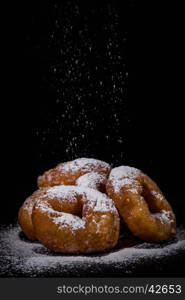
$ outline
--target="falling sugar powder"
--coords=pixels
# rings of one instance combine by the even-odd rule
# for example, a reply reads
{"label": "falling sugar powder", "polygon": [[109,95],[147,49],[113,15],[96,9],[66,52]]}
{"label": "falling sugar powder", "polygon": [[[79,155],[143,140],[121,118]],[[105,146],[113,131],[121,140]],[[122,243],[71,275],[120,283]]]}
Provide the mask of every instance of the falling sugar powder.
{"label": "falling sugar powder", "polygon": [[[49,72],[43,72],[44,76],[44,89],[51,92],[47,105],[43,105],[42,109],[39,114],[40,122],[41,126],[36,123],[33,130],[35,133],[35,137],[40,147],[39,155],[43,165],[48,164],[48,157],[52,156],[54,160],[60,160],[62,156],[66,160],[73,158],[84,156],[97,156],[97,149],[101,149],[101,153],[105,153],[109,161],[116,164],[121,162],[125,156],[125,149],[123,146],[130,138],[129,134],[132,122],[127,96],[127,75],[128,71],[127,54],[127,39],[128,31],[126,27],[127,12],[124,10],[120,13],[113,3],[105,5],[98,6],[94,3],[94,8],[90,7],[85,12],[79,3],[72,5],[65,4],[61,1],[57,5],[57,10],[54,5],[50,5],[51,27],[46,33],[44,45],[45,49],[49,49],[48,53],[49,57],[43,57],[45,60],[44,68]],[[98,20],[96,26],[93,25],[92,20]],[[40,49],[39,43],[37,48]]]}
{"label": "falling sugar powder", "polygon": [[184,255],[185,249],[185,228],[179,228],[174,239],[165,243],[156,244],[141,242],[133,246],[120,249],[114,249],[110,252],[106,253],[90,255],[65,255],[51,252],[39,243],[27,241],[20,234],[20,230],[19,226],[10,226],[2,229],[0,233],[0,237],[1,241],[0,245],[1,275],[4,276],[24,276],[29,277],[58,276],[62,277],[69,276],[86,276],[115,274],[120,272],[123,274],[135,274],[142,265],[146,273],[146,268],[153,262],[155,261],[155,266],[153,268],[161,264],[169,258],[171,262],[176,257]]}

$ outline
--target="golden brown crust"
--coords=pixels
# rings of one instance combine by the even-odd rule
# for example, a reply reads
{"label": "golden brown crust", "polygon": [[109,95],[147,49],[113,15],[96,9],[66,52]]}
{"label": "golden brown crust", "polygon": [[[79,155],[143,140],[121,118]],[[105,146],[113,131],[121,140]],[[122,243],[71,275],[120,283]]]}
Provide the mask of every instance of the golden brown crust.
{"label": "golden brown crust", "polygon": [[[66,253],[84,253],[99,252],[108,250],[115,246],[118,240],[119,232],[119,213],[123,221],[135,236],[147,241],[165,241],[174,235],[176,231],[176,218],[170,205],[155,182],[145,174],[137,169],[125,166],[121,166],[112,170],[109,164],[99,160],[84,158],[80,158],[69,162],[62,163],[38,177],[38,183],[39,189],[26,199],[19,211],[18,221],[23,231],[30,240],[38,240],[51,250]],[[118,210],[117,213],[114,202]]]}
{"label": "golden brown crust", "polygon": [[43,193],[43,189],[39,189],[39,190],[35,192],[29,197],[25,200],[23,204],[19,210],[18,217],[18,222],[26,236],[31,240],[36,240],[36,238],[32,222],[32,213],[33,207],[37,198],[39,197],[40,193]]}
{"label": "golden brown crust", "polygon": [[123,220],[134,235],[144,240],[151,241],[163,241],[168,239],[174,235],[176,231],[176,219],[171,207],[154,181],[137,169],[124,166],[112,169],[106,187],[108,196],[113,199],[119,212],[123,219]]}
{"label": "golden brown crust", "polygon": [[37,184],[38,182],[38,187],[45,187],[59,185],[74,185],[76,184],[76,180],[81,176],[87,173],[94,172],[107,176],[110,172],[111,168],[110,165],[102,161],[90,158],[80,158],[75,160],[63,163],[58,164],[56,167],[47,171],[42,175],[38,177]]}

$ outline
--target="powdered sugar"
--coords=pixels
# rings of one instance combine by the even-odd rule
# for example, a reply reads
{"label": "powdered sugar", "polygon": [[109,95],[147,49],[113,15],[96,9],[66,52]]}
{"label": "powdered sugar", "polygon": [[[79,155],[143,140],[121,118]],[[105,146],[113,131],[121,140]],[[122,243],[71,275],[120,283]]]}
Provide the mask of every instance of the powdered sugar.
{"label": "powdered sugar", "polygon": [[134,188],[130,188],[126,191],[136,194],[138,193],[138,190],[137,189],[133,187]]}
{"label": "powdered sugar", "polygon": [[67,197],[68,201],[73,201],[74,201],[74,200],[76,196],[76,192],[75,188],[74,188],[67,186],[59,185],[61,186],[55,186],[47,189],[46,194],[45,196],[51,198],[61,198],[66,199]]}
{"label": "powdered sugar", "polygon": [[93,189],[86,189],[86,190],[85,194],[88,199],[91,199],[91,201],[87,201],[86,204],[86,206],[93,208],[93,211],[100,212],[117,212],[116,207],[115,209],[114,201],[113,203],[112,199],[108,198],[108,196],[100,192]]}
{"label": "powdered sugar", "polygon": [[141,173],[139,170],[131,167],[125,166],[119,166],[121,167],[114,168],[110,173],[109,179],[112,183],[112,186],[114,190],[114,192],[119,193],[122,187],[126,187],[127,186],[128,191],[135,193],[139,192],[138,191],[137,189],[138,183],[135,179],[139,177]]}
{"label": "powdered sugar", "polygon": [[80,169],[90,171],[88,172],[96,170],[96,168],[100,167],[106,170],[110,168],[108,164],[107,163],[96,159],[90,158],[79,158],[72,161],[67,162],[59,166],[58,169],[59,170],[62,172],[70,172],[74,173],[78,171]]}
{"label": "powdered sugar", "polygon": [[[115,206],[112,200],[106,195],[96,190],[88,188],[73,186],[64,186],[60,185],[62,186],[58,186],[52,187],[47,189],[46,192],[43,197],[50,197],[55,198],[53,197],[61,198],[61,201],[72,201],[76,201],[76,197],[80,195],[84,204],[85,205],[91,208],[95,211],[99,211],[103,212],[110,211],[114,211],[115,213],[116,209]],[[47,204],[43,204],[43,209],[45,209]],[[40,205],[42,206],[42,202]]]}
{"label": "powdered sugar", "polygon": [[[91,213],[96,212],[102,212],[100,213],[108,212],[112,213],[118,217],[118,213],[116,209],[113,201],[106,195],[96,190],[88,188],[73,186],[64,186],[56,186],[45,189],[45,192],[42,197],[44,198],[48,197],[53,198],[58,198],[61,202],[74,203],[78,203],[78,198],[80,198],[80,201],[83,206],[84,211],[91,211]],[[84,228],[86,223],[86,219],[81,218],[72,214],[61,212],[63,211],[57,211],[53,209],[51,204],[45,201],[41,200],[41,201],[37,202],[37,208],[41,211],[45,213],[49,214],[50,219],[60,228],[69,227],[73,231]]]}
{"label": "powdered sugar", "polygon": [[24,210],[27,210],[28,214],[31,214],[32,212],[35,201],[34,199],[30,198],[28,200],[27,198],[24,204]]}
{"label": "powdered sugar", "polygon": [[[156,261],[153,265],[153,270],[162,264],[163,261],[169,259],[169,263],[177,257],[185,252],[185,228],[178,228],[176,237],[172,240],[166,243],[158,244],[145,243],[141,242],[134,246],[125,247],[121,249],[114,249],[110,252],[99,255],[61,255],[50,252],[43,246],[38,243],[26,241],[19,236],[20,230],[18,226],[11,227],[4,228],[0,233],[0,237],[1,241],[0,245],[1,273],[2,276],[27,276],[32,277],[49,276],[81,276],[100,275],[106,276],[109,274],[118,274],[122,273],[137,274],[141,268],[146,276],[147,272],[146,269],[151,266],[151,262]],[[124,233],[123,242],[126,235]]]}
{"label": "powdered sugar", "polygon": [[60,216],[60,212],[59,212],[55,210],[54,211],[52,207],[48,205],[49,204],[43,201],[39,201],[37,204],[37,207],[44,212],[51,213],[51,214],[55,213],[55,216],[57,213],[59,217]]}
{"label": "powdered sugar", "polygon": [[111,171],[110,175],[110,179],[118,178],[121,179],[127,177],[132,178],[130,179],[135,179],[139,177],[141,175],[141,171],[138,169],[132,167],[126,166],[118,166],[120,167],[113,168]]}
{"label": "powdered sugar", "polygon": [[162,223],[165,223],[163,224],[167,223],[169,224],[174,222],[172,218],[172,213],[171,211],[161,210],[160,213],[155,213],[155,217],[160,219]]}
{"label": "powdered sugar", "polygon": [[58,217],[53,218],[53,222],[61,227],[69,227],[73,229],[74,231],[79,229],[84,228],[85,225],[85,221],[79,217],[71,214],[65,213],[61,213],[62,215]]}
{"label": "powdered sugar", "polygon": [[160,200],[163,200],[165,198],[161,195],[163,194],[158,193],[154,190],[152,190],[151,193],[153,196]]}
{"label": "powdered sugar", "polygon": [[76,185],[79,186],[88,187],[94,189],[98,189],[99,185],[101,184],[105,184],[107,179],[106,176],[103,175],[96,172],[89,172],[91,173],[87,173],[79,177],[76,181]]}

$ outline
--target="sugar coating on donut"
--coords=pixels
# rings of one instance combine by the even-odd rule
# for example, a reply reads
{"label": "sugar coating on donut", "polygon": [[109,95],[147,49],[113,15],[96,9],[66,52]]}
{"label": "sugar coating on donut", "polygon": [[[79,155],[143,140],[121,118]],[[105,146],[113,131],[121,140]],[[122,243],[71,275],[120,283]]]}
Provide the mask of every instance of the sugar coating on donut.
{"label": "sugar coating on donut", "polygon": [[[62,185],[60,186],[56,186],[48,188],[47,187],[45,194],[41,197],[43,198],[47,197],[52,198],[61,198],[61,201],[65,201],[62,199],[67,199],[67,201],[75,201],[77,195],[80,194],[82,195],[84,200],[84,204],[88,207],[93,208],[94,211],[106,212],[111,211],[113,212],[117,210],[116,209],[113,200],[111,199],[106,195],[98,191],[93,189],[75,186],[66,186]],[[39,205],[43,206],[42,209],[46,209],[45,203],[44,202]]]}
{"label": "sugar coating on donut", "polygon": [[[84,236],[85,240],[83,242],[84,244],[89,245],[90,249],[95,249],[92,247],[97,247],[91,239],[96,234],[107,235],[108,240],[106,242],[106,237],[104,238],[106,247],[110,247],[111,243],[115,243],[118,236],[119,228],[119,215],[112,199],[111,199],[105,194],[93,189],[75,186],[69,186],[62,185],[46,188],[41,196],[39,194],[38,200],[34,209],[34,216],[37,221],[34,225],[36,229],[36,235],[39,241],[39,232],[40,220],[38,214],[50,222],[51,230],[57,231],[56,232],[57,239],[60,229],[66,236],[66,244],[71,242],[74,247],[82,247],[76,243],[76,237],[78,241],[78,233],[82,237]],[[72,213],[66,213],[55,208],[55,201],[61,202],[61,207],[65,202],[73,205],[76,204],[83,210],[78,212],[82,217],[79,216]],[[55,241],[49,247],[56,244],[55,236],[52,237],[49,232],[45,242]],[[65,250],[65,241],[61,241],[64,252]],[[71,248],[71,251],[77,251],[78,248]],[[103,239],[100,235],[98,239]]]}
{"label": "sugar coating on donut", "polygon": [[76,191],[74,189],[70,188],[68,188],[68,186],[61,185],[59,186],[49,187],[46,192],[45,196],[51,198],[61,197],[62,198],[67,198],[68,201],[71,202],[69,201],[74,201],[76,195]]}
{"label": "sugar coating on donut", "polygon": [[85,221],[79,217],[71,214],[66,213],[62,213],[62,216],[56,217],[53,218],[53,222],[63,228],[64,227],[70,227],[74,230],[79,230],[77,229],[84,228],[85,226]]}
{"label": "sugar coating on donut", "polygon": [[137,182],[135,180],[128,178],[125,178],[121,179],[117,179],[113,181],[112,182],[114,188],[114,192],[118,193],[123,187],[127,187],[127,189],[129,192],[136,193],[138,192],[138,189],[136,188]]}
{"label": "sugar coating on donut", "polygon": [[35,200],[30,198],[28,198],[24,203],[24,210],[27,210],[28,214],[31,214],[32,212],[33,206],[35,202]]}
{"label": "sugar coating on donut", "polygon": [[50,207],[46,202],[42,201],[41,200],[38,204],[37,202],[37,206],[44,212],[51,213],[56,213],[54,214],[60,216],[60,212],[53,210],[54,209]]}
{"label": "sugar coating on donut", "polygon": [[100,174],[96,172],[89,172],[91,173],[87,173],[79,177],[76,181],[76,185],[78,186],[89,187],[87,188],[97,189],[98,185],[103,184],[105,184],[107,177],[104,175]]}
{"label": "sugar coating on donut", "polygon": [[110,168],[109,164],[100,160],[95,159],[91,158],[79,158],[72,161],[66,162],[65,163],[58,166],[57,169],[62,172],[70,172],[74,173],[78,171],[79,170],[85,170],[90,171],[95,169],[96,168],[100,167],[106,170]]}
{"label": "sugar coating on donut", "polygon": [[121,166],[119,167],[113,168],[110,174],[110,179],[111,177],[116,178],[114,177],[120,178],[127,177],[135,179],[136,178],[141,175],[141,171],[138,169],[133,167],[125,166]]}
{"label": "sugar coating on donut", "polygon": [[[111,170],[109,177],[109,179],[113,187],[114,191],[114,192],[119,193],[122,188],[126,186],[128,186],[128,191],[132,192],[133,193],[137,193],[138,191],[137,187],[137,183],[135,179],[139,177],[141,175],[141,171],[138,169],[132,167],[126,166],[119,166],[121,167],[117,167]],[[130,185],[130,189],[129,187]]]}
{"label": "sugar coating on donut", "polygon": [[[94,210],[92,211],[101,212],[107,212],[111,211],[112,212],[116,211],[115,205],[114,204],[112,200],[105,195],[104,197],[99,196],[99,192],[97,190],[98,194],[94,195],[94,199],[92,196],[95,190],[91,189],[90,188],[88,192],[87,190],[87,197],[92,200],[87,202],[87,207],[91,208]],[[90,197],[92,198],[89,198]]]}
{"label": "sugar coating on donut", "polygon": [[172,218],[172,212],[170,211],[162,210],[158,213],[155,213],[154,216],[159,219],[160,219],[161,222],[165,224],[166,223],[168,223],[169,224],[174,222]]}
{"label": "sugar coating on donut", "polygon": [[151,190],[151,194],[158,199],[162,201],[164,198],[162,195],[162,194],[159,193],[154,190]]}
{"label": "sugar coating on donut", "polygon": [[69,227],[73,229],[71,230],[76,230],[82,228],[84,228],[85,224],[85,221],[79,217],[68,213],[60,212],[55,210],[45,202],[43,201],[42,201],[37,204],[41,211],[46,212],[51,214],[50,216],[53,222],[54,223],[58,225],[60,227]]}

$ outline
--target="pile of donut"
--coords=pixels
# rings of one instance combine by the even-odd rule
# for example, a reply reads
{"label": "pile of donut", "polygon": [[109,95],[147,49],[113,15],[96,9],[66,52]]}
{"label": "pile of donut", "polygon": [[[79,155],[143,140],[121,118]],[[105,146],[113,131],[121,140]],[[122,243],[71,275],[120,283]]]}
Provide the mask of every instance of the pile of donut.
{"label": "pile of donut", "polygon": [[124,223],[133,235],[142,240],[147,241],[158,242],[167,240],[176,234],[176,221],[175,216],[171,207],[155,182],[138,169],[126,166],[121,166],[113,168],[107,163],[93,158],[79,158],[72,161],[61,163],[54,168],[47,171],[37,179],[39,189],[26,199],[19,211],[18,220],[22,230],[29,240],[37,240],[49,249],[53,251],[65,253],[86,253],[101,252],[109,250],[115,246],[118,242],[120,230],[120,223]]}

